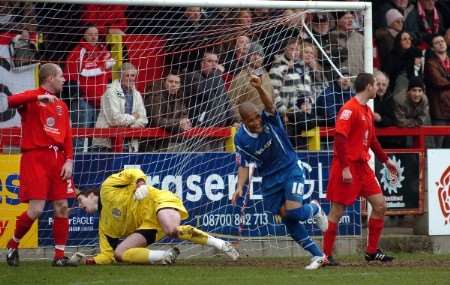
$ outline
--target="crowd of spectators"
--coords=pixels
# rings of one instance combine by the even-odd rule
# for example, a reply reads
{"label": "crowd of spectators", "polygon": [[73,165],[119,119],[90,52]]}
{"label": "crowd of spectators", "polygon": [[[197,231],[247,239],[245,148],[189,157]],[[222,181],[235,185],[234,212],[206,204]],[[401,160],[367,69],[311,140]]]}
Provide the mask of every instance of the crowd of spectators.
{"label": "crowd of spectators", "polygon": [[[41,33],[42,40],[37,57],[41,61],[51,61],[63,64],[66,81],[62,96],[69,103],[73,127],[127,127],[131,128],[162,127],[170,136],[163,139],[126,140],[127,151],[223,151],[224,140],[206,138],[191,142],[179,134],[194,127],[239,127],[240,118],[235,108],[244,101],[250,101],[263,108],[256,92],[249,82],[249,75],[259,75],[267,93],[272,95],[278,111],[282,114],[293,143],[297,149],[306,149],[306,143],[299,133],[317,126],[332,127],[340,107],[354,95],[351,78],[364,70],[362,15],[356,12],[304,13],[300,10],[284,9],[242,9],[143,7],[132,6],[1,2],[0,9],[1,32],[14,32],[24,37],[31,32]],[[447,48],[450,43],[450,2],[441,0],[390,0],[386,1],[373,1],[375,73],[379,87],[374,107],[376,126],[417,127],[423,125],[450,125],[450,61]],[[165,42],[165,63],[163,77],[147,84],[146,90],[138,91],[135,84],[139,68],[128,62],[125,48],[119,79],[113,80],[112,69],[116,63],[106,40],[108,35],[125,35],[130,34],[148,34],[161,36]],[[92,142],[81,138],[75,141],[76,150],[108,151],[112,149],[110,140],[96,137]],[[399,147],[411,145],[409,140],[401,141],[382,138],[383,147]],[[450,137],[437,137],[429,146],[450,148]],[[320,44],[320,50],[313,42],[309,30]]]}

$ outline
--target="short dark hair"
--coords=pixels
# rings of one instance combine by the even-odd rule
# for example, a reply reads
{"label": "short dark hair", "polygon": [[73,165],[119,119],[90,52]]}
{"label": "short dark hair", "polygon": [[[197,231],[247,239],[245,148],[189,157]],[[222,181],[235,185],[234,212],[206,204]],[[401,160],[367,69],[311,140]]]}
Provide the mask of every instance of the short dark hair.
{"label": "short dark hair", "polygon": [[366,88],[368,84],[373,85],[375,81],[373,74],[369,73],[360,73],[355,80],[354,84],[355,92],[358,93],[363,92]]}
{"label": "short dark hair", "polygon": [[443,35],[439,33],[434,33],[428,36],[429,42],[428,42],[431,48],[433,45],[433,40],[438,37],[441,37],[445,38],[444,35]]}
{"label": "short dark hair", "polygon": [[83,196],[87,197],[92,193],[96,195],[96,196],[100,196],[100,189],[92,187],[88,188],[80,189],[78,193],[77,192],[77,197],[79,196]]}
{"label": "short dark hair", "polygon": [[91,193],[97,196],[98,198],[98,206],[97,211],[99,215],[100,216],[102,208],[101,196],[100,195],[100,189],[98,188],[90,187],[88,188],[80,189],[80,190],[77,194],[77,198],[80,196],[88,197]]}

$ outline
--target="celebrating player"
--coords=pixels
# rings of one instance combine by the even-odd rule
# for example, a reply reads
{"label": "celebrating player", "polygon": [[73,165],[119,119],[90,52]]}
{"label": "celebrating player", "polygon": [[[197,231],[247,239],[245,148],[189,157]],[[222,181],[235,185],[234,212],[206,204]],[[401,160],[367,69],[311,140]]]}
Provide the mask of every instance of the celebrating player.
{"label": "celebrating player", "polygon": [[160,190],[146,184],[146,175],[139,169],[126,169],[110,176],[103,182],[99,194],[93,191],[81,192],[78,197],[79,206],[89,213],[100,211],[99,233],[100,253],[94,257],[86,257],[80,253],[75,253],[70,260],[74,265],[81,262],[87,264],[110,264],[116,261],[137,264],[150,264],[160,262],[164,264],[173,264],[179,253],[178,249],[174,248],[167,251],[155,250],[148,250],[147,246],[161,239],[165,236],[191,241],[198,244],[209,245],[223,252],[234,260],[239,257],[239,253],[233,248],[229,242],[211,236],[204,232],[189,225],[180,225],[181,220],[188,219],[188,213],[181,200],[170,191]]}
{"label": "celebrating player", "polygon": [[377,260],[383,262],[393,261],[393,257],[384,254],[377,246],[384,226],[385,200],[373,171],[368,164],[369,158],[369,147],[373,150],[377,158],[386,165],[392,175],[397,175],[395,164],[389,159],[378,142],[375,132],[373,113],[366,103],[371,99],[375,98],[377,91],[376,81],[372,74],[360,73],[353,84],[357,95],[344,104],[337,116],[336,123],[336,131],[334,147],[334,153],[327,190],[327,198],[331,203],[331,208],[328,218],[328,230],[324,233],[323,248],[328,258],[328,265],[338,265],[332,256],[332,252],[337,232],[338,223],[346,207],[352,204],[360,196],[365,197],[372,206],[372,210],[368,224],[368,242],[365,257],[367,261]]}
{"label": "celebrating player", "polygon": [[251,83],[258,92],[265,109],[260,115],[255,105],[249,102],[245,102],[238,107],[243,123],[239,129],[235,138],[235,142],[237,150],[238,174],[237,190],[232,197],[232,203],[236,206],[237,198],[243,196],[243,188],[249,177],[249,163],[255,163],[262,178],[262,189],[264,208],[276,215],[281,215],[288,231],[294,240],[312,255],[311,263],[304,268],[310,270],[318,269],[325,260],[325,256],[308,234],[304,226],[300,221],[304,221],[315,216],[318,225],[322,232],[326,230],[327,223],[326,216],[316,200],[306,205],[303,201],[304,179],[304,171],[290,142],[279,114],[276,110],[271,98],[262,87],[261,77],[253,75],[249,78]]}
{"label": "celebrating player", "polygon": [[41,214],[44,208],[46,200],[53,201],[54,213],[53,234],[55,245],[53,266],[66,266],[68,258],[64,256],[65,245],[68,238],[68,204],[67,199],[75,197],[71,182],[73,163],[72,136],[68,110],[66,104],[56,96],[62,89],[65,80],[60,67],[56,64],[49,63],[41,65],[39,77],[41,84],[39,88],[1,99],[0,107],[18,108],[22,121],[22,131],[20,173],[20,186],[19,197],[21,202],[29,204],[26,211],[17,217],[14,235],[7,245],[8,250],[6,258],[9,266],[19,266],[19,257],[18,248],[20,240],[29,230],[34,222]]}

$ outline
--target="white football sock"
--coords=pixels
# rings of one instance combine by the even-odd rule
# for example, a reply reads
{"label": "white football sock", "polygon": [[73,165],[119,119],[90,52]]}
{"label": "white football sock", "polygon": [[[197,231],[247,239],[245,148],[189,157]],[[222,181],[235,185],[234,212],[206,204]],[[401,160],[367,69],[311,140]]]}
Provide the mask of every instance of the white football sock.
{"label": "white football sock", "polygon": [[151,263],[155,263],[161,261],[164,257],[166,253],[166,251],[160,250],[150,250],[149,257],[150,264]]}
{"label": "white football sock", "polygon": [[208,236],[207,243],[207,245],[214,247],[217,249],[221,250],[223,245],[224,245],[225,241],[221,239],[216,238],[212,236]]}

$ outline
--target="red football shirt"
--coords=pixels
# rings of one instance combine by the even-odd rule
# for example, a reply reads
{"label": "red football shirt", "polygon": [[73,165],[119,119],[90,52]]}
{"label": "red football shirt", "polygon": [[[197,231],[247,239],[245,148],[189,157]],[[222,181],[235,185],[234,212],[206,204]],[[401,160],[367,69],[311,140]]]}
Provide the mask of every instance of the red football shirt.
{"label": "red football shirt", "polygon": [[[348,161],[367,161],[370,159],[369,152],[369,148],[371,145],[375,135],[375,130],[373,122],[373,111],[366,105],[360,104],[354,96],[342,106],[336,118],[336,132],[344,136],[347,141],[347,157]],[[336,157],[336,148],[334,148],[334,154]]]}
{"label": "red football shirt", "polygon": [[21,147],[22,151],[27,151],[39,148],[48,147],[52,145],[62,147],[68,160],[73,158],[72,139],[72,133],[70,125],[69,112],[67,106],[63,101],[58,99],[52,103],[46,103],[38,101],[37,96],[51,93],[41,87],[36,89],[27,91],[13,96],[8,96],[8,103],[10,108],[17,108],[22,118],[22,136]]}

